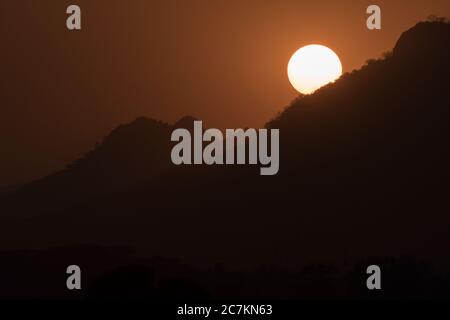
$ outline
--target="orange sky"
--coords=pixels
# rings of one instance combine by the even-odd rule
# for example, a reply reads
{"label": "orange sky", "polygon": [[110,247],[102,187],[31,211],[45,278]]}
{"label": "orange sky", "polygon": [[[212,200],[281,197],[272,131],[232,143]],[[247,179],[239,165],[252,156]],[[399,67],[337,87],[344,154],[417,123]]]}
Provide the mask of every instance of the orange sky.
{"label": "orange sky", "polygon": [[[138,116],[146,116],[170,122],[189,114],[204,120],[207,126],[228,127],[259,126],[283,109],[297,94],[287,80],[286,69],[290,56],[301,46],[313,43],[327,45],[339,55],[345,72],[360,67],[367,59],[377,57],[394,46],[401,33],[431,14],[450,17],[450,4],[449,0],[421,1],[372,1],[234,0],[190,0],[180,1],[56,0],[5,0],[0,3],[0,32],[3,42],[0,58],[2,62],[0,134],[2,155],[0,171],[0,186],[25,181],[48,173],[83,154],[113,128]],[[65,9],[70,4],[79,4],[82,10],[82,32],[68,32],[65,27]],[[382,9],[382,31],[366,30],[366,6],[377,3]]]}

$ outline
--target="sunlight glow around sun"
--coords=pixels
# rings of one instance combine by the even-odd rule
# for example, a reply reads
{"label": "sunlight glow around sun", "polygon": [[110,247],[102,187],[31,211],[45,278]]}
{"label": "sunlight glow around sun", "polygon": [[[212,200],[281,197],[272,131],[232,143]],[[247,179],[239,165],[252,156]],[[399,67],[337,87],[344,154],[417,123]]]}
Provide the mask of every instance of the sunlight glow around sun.
{"label": "sunlight glow around sun", "polygon": [[342,66],[339,57],[330,49],[322,45],[316,45],[314,44],[305,46],[296,51],[291,58],[288,65],[288,77],[293,87],[302,94],[308,94],[312,93],[319,88],[329,83],[334,81],[340,77],[342,73]]}

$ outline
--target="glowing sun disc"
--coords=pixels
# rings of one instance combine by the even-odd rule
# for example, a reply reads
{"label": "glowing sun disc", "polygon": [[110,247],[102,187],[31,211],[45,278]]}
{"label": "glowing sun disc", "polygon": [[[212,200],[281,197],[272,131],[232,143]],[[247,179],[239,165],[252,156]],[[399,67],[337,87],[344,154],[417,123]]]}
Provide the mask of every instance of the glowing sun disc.
{"label": "glowing sun disc", "polygon": [[288,64],[288,77],[290,82],[295,89],[301,93],[305,94],[309,94],[321,87],[339,78],[342,74],[342,65],[339,58],[332,50],[325,46],[312,44],[302,47],[293,54]]}

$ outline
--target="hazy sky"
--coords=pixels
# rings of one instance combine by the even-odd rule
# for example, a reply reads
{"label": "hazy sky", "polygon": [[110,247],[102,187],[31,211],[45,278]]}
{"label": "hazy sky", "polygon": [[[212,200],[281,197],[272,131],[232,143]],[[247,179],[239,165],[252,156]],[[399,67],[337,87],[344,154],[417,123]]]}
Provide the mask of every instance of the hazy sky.
{"label": "hazy sky", "polygon": [[[450,17],[450,4],[449,0],[421,1],[377,1],[229,0],[152,1],[148,0],[70,0],[4,0],[0,2],[1,67],[0,148],[1,152],[0,186],[24,182],[55,170],[89,150],[115,126],[143,115],[172,123],[184,115],[193,115],[205,121],[208,126],[229,127],[261,126],[297,96],[287,79],[286,68],[290,56],[301,46],[313,43],[327,45],[339,55],[345,72],[362,66],[367,59],[377,57],[394,46],[401,33],[431,14]],[[65,27],[66,8],[70,4],[79,4],[82,10],[82,31],[69,32]],[[369,31],[366,27],[366,7],[376,3],[382,8],[382,31]]]}

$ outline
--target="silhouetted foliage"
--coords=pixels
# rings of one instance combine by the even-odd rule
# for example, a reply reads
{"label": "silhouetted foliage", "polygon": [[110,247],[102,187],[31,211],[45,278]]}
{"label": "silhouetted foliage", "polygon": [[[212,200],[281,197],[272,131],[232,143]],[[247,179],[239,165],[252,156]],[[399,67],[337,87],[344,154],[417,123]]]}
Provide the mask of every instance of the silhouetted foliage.
{"label": "silhouetted foliage", "polygon": [[[360,261],[346,268],[324,264],[308,264],[297,271],[272,266],[261,267],[250,270],[233,270],[223,267],[203,268],[188,266],[176,260],[144,257],[120,248],[111,248],[88,246],[71,246],[42,251],[31,251],[0,253],[0,271],[4,276],[0,290],[0,298],[28,299],[43,298],[102,300],[129,299],[197,301],[208,299],[232,299],[236,301],[243,299],[379,299],[415,299],[419,298],[436,299],[450,299],[450,284],[449,279],[436,272],[429,263],[405,256],[401,257],[372,258]],[[82,270],[82,291],[69,291],[65,286],[65,266],[76,260]],[[371,291],[366,288],[366,267],[374,262],[382,268],[382,291]]]}

